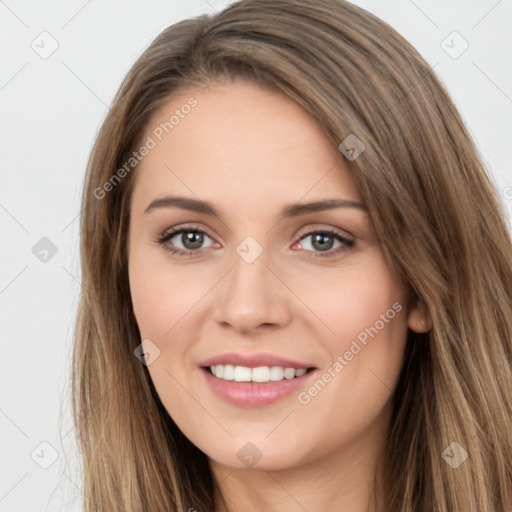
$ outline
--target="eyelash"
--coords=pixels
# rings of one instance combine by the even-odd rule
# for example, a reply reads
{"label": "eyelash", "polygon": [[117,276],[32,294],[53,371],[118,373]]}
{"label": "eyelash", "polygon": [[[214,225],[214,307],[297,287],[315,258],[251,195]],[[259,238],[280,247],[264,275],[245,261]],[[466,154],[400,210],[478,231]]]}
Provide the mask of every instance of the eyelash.
{"label": "eyelash", "polygon": [[[319,257],[331,257],[343,251],[349,250],[354,247],[356,241],[345,238],[335,231],[328,229],[324,229],[322,230],[310,231],[301,236],[299,240],[301,241],[309,236],[319,234],[327,234],[332,236],[344,244],[336,249],[331,249],[325,252],[315,251],[306,251],[315,253]],[[193,226],[185,226],[165,232],[157,238],[156,243],[162,246],[168,241],[178,234],[185,232],[190,232],[203,234],[213,239],[208,233]],[[165,250],[180,257],[193,256],[201,252],[201,249],[195,250],[184,250],[171,247],[165,247]]]}

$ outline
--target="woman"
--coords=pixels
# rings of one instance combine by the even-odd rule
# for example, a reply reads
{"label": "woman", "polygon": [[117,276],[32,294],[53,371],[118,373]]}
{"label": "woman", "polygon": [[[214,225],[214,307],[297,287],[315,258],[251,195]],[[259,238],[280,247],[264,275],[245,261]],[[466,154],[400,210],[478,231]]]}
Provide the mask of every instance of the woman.
{"label": "woman", "polygon": [[500,200],[453,103],[419,54],[389,26],[363,10],[343,1],[245,0],[215,15],[185,20],[161,32],[126,76],[93,148],[84,185],[81,248],[83,285],[74,352],[74,413],[83,455],[87,510],[157,511],[300,510],[505,512],[512,509],[512,244]]}

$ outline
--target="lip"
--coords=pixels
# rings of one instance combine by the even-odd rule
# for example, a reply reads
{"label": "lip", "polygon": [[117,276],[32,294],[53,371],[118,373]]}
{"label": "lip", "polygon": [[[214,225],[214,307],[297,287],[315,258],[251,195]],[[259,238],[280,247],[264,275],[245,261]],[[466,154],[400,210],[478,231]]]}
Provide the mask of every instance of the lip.
{"label": "lip", "polygon": [[280,381],[270,381],[266,383],[242,382],[229,381],[213,376],[206,367],[201,370],[210,389],[218,396],[225,401],[239,407],[246,407],[250,408],[261,407],[271,404],[288,396],[306,386],[311,376],[317,373],[316,369],[309,371],[300,377],[295,377],[291,379],[284,379]]}
{"label": "lip", "polygon": [[205,360],[199,363],[199,366],[206,367],[222,364],[224,365],[229,364],[235,366],[243,366],[253,368],[261,366],[280,366],[286,368],[304,369],[315,368],[314,364],[303,363],[285,358],[280,356],[268,353],[255,353],[253,354],[233,352],[222,354],[220,354]]}
{"label": "lip", "polygon": [[[279,356],[266,353],[251,354],[233,353],[226,353],[205,360],[200,363],[202,373],[208,386],[218,397],[231,404],[241,407],[254,408],[269,405],[288,396],[306,386],[311,377],[317,373],[317,369],[314,365],[302,363]],[[229,381],[216,377],[210,373],[209,367],[219,364],[227,364],[243,366],[254,368],[260,366],[280,366],[286,368],[304,369],[308,370],[303,376],[290,379],[284,379],[280,381],[270,381],[265,383]]]}

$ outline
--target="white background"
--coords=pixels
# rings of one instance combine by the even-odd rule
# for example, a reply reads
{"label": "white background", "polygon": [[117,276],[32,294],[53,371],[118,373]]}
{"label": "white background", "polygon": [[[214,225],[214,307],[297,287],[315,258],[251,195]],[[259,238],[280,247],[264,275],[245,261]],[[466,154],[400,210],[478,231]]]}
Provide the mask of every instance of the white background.
{"label": "white background", "polygon": [[[70,417],[69,372],[73,325],[80,286],[78,254],[78,217],[80,206],[80,190],[90,148],[115,92],[127,71],[150,42],[167,26],[185,18],[218,11],[231,2],[170,0],[128,1],[73,0],[48,2],[0,0],[0,103],[1,109],[0,142],[1,165],[0,214],[2,257],[0,268],[1,345],[0,444],[1,448],[0,511],[80,511],[82,492]],[[450,91],[488,165],[507,211],[512,217],[512,125],[512,30],[512,0],[395,0],[391,1],[359,0],[354,2],[388,22],[411,42],[431,65]],[[58,49],[45,60],[30,47],[39,43],[43,30],[58,42]],[[32,252],[33,246],[45,236],[57,247],[57,253],[44,264]],[[455,31],[470,45],[458,58],[451,58],[465,44]],[[58,457],[46,470],[39,466],[51,464],[53,455]]]}

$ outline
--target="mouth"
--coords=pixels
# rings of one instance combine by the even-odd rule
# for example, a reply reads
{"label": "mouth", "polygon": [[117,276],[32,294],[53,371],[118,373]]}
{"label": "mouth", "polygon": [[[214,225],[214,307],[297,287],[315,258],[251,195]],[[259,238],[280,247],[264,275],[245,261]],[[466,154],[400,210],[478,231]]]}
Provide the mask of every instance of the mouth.
{"label": "mouth", "polygon": [[202,368],[218,379],[240,383],[259,383],[276,382],[299,378],[312,371],[316,368],[311,367],[307,368],[298,368],[278,366],[264,366],[252,367],[227,364],[225,365],[219,364]]}
{"label": "mouth", "polygon": [[266,354],[225,354],[200,363],[200,368],[210,390],[224,401],[239,407],[262,407],[287,397],[305,387],[313,375],[317,373],[317,367]]}

